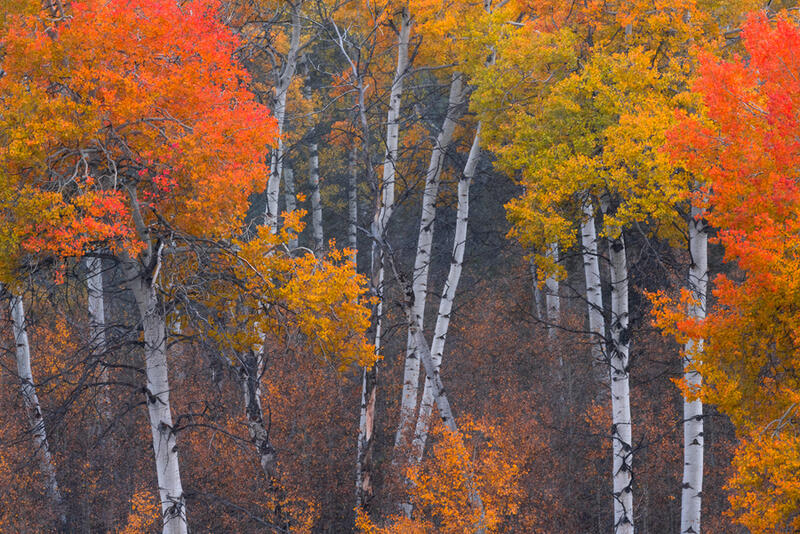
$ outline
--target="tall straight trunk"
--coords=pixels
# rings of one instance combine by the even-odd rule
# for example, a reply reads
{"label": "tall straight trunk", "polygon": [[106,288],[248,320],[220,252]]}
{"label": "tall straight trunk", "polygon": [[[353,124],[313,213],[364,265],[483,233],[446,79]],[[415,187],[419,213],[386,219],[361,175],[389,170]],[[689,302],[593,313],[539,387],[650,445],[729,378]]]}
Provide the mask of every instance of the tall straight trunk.
{"label": "tall straight trunk", "polygon": [[[446,153],[451,143],[464,98],[464,92],[461,75],[455,72],[451,83],[447,110],[440,132],[435,141],[425,179],[425,188],[423,194],[418,238],[412,284],[414,294],[413,313],[419,329],[423,331],[425,308],[428,292],[428,284],[438,192]],[[419,387],[420,362],[415,350],[415,344],[409,329],[406,351],[402,394],[400,410],[400,418],[395,439],[395,448],[403,449],[407,446],[417,403],[417,395]]]}
{"label": "tall straight trunk", "polygon": [[44,479],[47,496],[53,509],[57,514],[61,527],[65,529],[67,521],[64,509],[63,498],[57,482],[55,465],[53,461],[48,442],[46,430],[32,374],[30,345],[27,333],[26,318],[22,298],[12,294],[10,307],[15,347],[16,364],[18,377],[20,381],[21,392],[27,416],[36,456],[38,457],[41,474]]}
{"label": "tall straight trunk", "polygon": [[[285,187],[285,203],[287,212],[291,212],[296,210],[297,204],[296,190],[295,186],[293,170],[290,166],[286,166],[283,172]],[[290,237],[288,244],[290,250],[295,250],[298,246],[298,238],[296,232],[293,231],[289,233]]]}
{"label": "tall straight trunk", "polygon": [[104,299],[103,270],[102,259],[95,257],[86,257],[85,262],[87,269],[87,292],[89,323],[90,345],[92,358],[99,364],[101,388],[98,398],[98,410],[104,420],[110,420],[110,402],[108,394],[108,368],[103,360],[106,350],[106,329]]}
{"label": "tall straight trunk", "polygon": [[633,534],[634,528],[632,481],[632,435],[630,401],[629,368],[629,343],[628,278],[626,252],[624,236],[620,236],[609,243],[611,273],[612,321],[611,325],[610,370],[612,405],[613,494],[614,502],[614,534]]}
{"label": "tall straight trunk", "polygon": [[[476,171],[480,153],[480,143],[481,125],[479,122],[464,171],[458,186],[458,206],[451,264],[440,302],[434,335],[430,350],[433,364],[437,373],[440,367],[450,321],[451,312],[462,269],[466,244],[469,210],[469,190]],[[430,379],[426,379],[415,430],[412,446],[412,461],[419,463],[423,456],[431,419],[432,410],[435,399],[435,385]],[[420,343],[416,343],[418,351]]]}
{"label": "tall straight trunk", "polygon": [[144,356],[146,380],[145,394],[149,417],[163,520],[162,534],[187,534],[186,505],[181,480],[176,440],[171,412],[167,357],[166,318],[158,299],[156,286],[157,266],[154,274],[143,272],[138,264],[129,260],[122,265],[130,281],[130,285],[140,313],[144,338]]}
{"label": "tall straight trunk", "polygon": [[[560,310],[559,281],[555,276],[549,275],[545,281],[546,295],[545,299],[548,327],[548,335],[552,338],[557,332],[556,327],[560,322]],[[548,249],[547,254],[554,262],[559,262],[559,248],[557,243],[552,243]]]}
{"label": "tall straight trunk", "polygon": [[[386,148],[383,169],[383,177],[376,191],[378,195],[374,217],[371,227],[373,241],[371,259],[371,290],[378,300],[374,313],[375,345],[376,352],[381,351],[384,269],[384,252],[382,244],[385,237],[386,227],[394,208],[396,165],[399,142],[399,125],[402,91],[409,64],[408,53],[411,24],[411,19],[408,10],[404,9],[401,15],[401,23],[398,36],[398,51],[397,66],[390,91],[387,119]],[[377,390],[377,364],[364,369],[362,380],[362,398],[357,450],[356,477],[357,490],[356,501],[357,506],[364,507],[368,505],[373,493],[372,477],[371,477],[374,440],[375,409]],[[360,113],[364,121],[363,92],[360,92]]]}
{"label": "tall straight trunk", "polygon": [[587,200],[583,207],[584,218],[581,224],[581,239],[586,289],[586,297],[588,313],[589,330],[591,334],[591,349],[592,363],[600,378],[600,382],[604,384],[608,382],[608,367],[606,351],[605,322],[603,311],[602,292],[597,237],[593,207],[591,202]]}
{"label": "tall straight trunk", "polygon": [[348,247],[352,250],[351,260],[355,269],[357,270],[357,256],[358,244],[357,237],[358,215],[357,192],[358,164],[357,166],[358,150],[355,143],[350,152],[350,157],[348,173]]}
{"label": "tall straight trunk", "polygon": [[314,246],[314,250],[317,255],[321,254],[324,248],[323,217],[320,188],[318,142],[313,142],[310,147],[309,166],[309,182],[311,189],[312,227]]}
{"label": "tall straight trunk", "polygon": [[544,295],[542,289],[539,285],[539,272],[533,256],[530,260],[530,268],[532,283],[532,312],[536,320],[541,321],[545,321],[545,308]]}
{"label": "tall straight trunk", "polygon": [[[681,509],[681,534],[699,534],[701,522],[701,502],[703,478],[704,442],[703,425],[703,410],[702,401],[698,399],[693,401],[684,400],[683,408],[684,450],[684,462]],[[694,302],[688,308],[689,317],[699,319],[705,318],[705,314],[708,277],[707,233],[704,221],[700,218],[700,209],[692,207],[692,216],[689,222],[689,246],[691,258],[688,280]],[[695,355],[703,349],[703,340],[689,340],[685,346],[684,367],[684,378],[690,387],[700,387],[703,377],[693,367]]]}
{"label": "tall straight trunk", "polygon": [[300,46],[301,23],[299,10],[300,2],[291,5],[291,23],[290,44],[286,59],[277,81],[275,89],[275,102],[272,110],[277,122],[278,136],[277,145],[271,152],[270,171],[267,186],[267,200],[265,210],[265,224],[270,227],[273,233],[277,233],[278,223],[280,182],[282,178],[282,170],[284,151],[283,135],[287,101],[288,90],[297,68],[297,57]]}

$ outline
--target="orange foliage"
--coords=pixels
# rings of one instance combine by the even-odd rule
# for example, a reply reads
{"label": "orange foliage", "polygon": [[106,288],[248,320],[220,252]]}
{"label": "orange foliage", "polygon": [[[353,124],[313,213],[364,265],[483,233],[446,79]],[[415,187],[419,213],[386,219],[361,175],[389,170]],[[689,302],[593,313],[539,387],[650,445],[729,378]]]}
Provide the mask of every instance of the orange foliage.
{"label": "orange foliage", "polygon": [[65,19],[53,23],[46,12],[29,14],[38,1],[30,0],[23,6],[1,8],[9,30],[2,37],[4,75],[0,80],[2,140],[0,144],[1,185],[0,212],[13,229],[4,231],[2,247],[5,279],[21,253],[76,256],[101,243],[134,256],[152,231],[165,227],[202,236],[223,235],[237,229],[243,219],[249,198],[265,175],[264,149],[274,138],[274,121],[246,88],[250,76],[232,59],[239,40],[215,18],[215,0],[199,0],[184,4],[152,0],[70,2]]}
{"label": "orange foliage", "polygon": [[706,196],[700,199],[709,223],[719,228],[718,241],[725,246],[726,259],[740,268],[736,276],[718,275],[714,291],[716,302],[704,322],[679,322],[666,311],[658,317],[685,336],[705,338],[707,344],[697,366],[706,380],[701,395],[731,417],[742,441],[735,462],[736,473],[730,482],[732,510],[740,522],[757,532],[781,532],[798,529],[797,512],[800,508],[800,495],[793,480],[800,457],[792,414],[800,398],[799,361],[796,349],[800,334],[797,296],[800,282],[800,191],[795,180],[800,160],[798,111],[800,107],[800,59],[795,52],[800,45],[800,26],[784,14],[769,22],[763,15],[753,15],[742,28],[747,60],[737,56],[726,63],[706,54],[695,88],[703,98],[703,117],[683,117],[683,124],[672,132],[670,146],[674,160],[708,182]]}

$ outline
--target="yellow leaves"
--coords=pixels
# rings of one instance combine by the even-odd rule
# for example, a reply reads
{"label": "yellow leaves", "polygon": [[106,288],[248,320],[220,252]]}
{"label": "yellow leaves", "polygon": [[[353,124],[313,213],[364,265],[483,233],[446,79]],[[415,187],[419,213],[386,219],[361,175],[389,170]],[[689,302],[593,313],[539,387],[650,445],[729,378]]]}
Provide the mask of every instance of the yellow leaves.
{"label": "yellow leaves", "polygon": [[[507,531],[508,525],[503,523],[518,514],[523,494],[517,483],[525,471],[518,465],[514,437],[492,426],[469,420],[462,424],[461,433],[456,434],[439,425],[435,425],[431,434],[432,448],[422,464],[410,467],[407,474],[411,486],[410,501],[414,507],[414,520],[399,516],[390,517],[386,527],[376,526],[364,512],[357,510],[356,526],[362,534],[403,534],[436,532],[444,534],[459,534],[476,531],[479,526],[487,533]],[[473,507],[471,492],[478,492],[483,505],[482,511]]]}
{"label": "yellow leaves", "polygon": [[739,447],[734,458],[735,473],[726,488],[731,491],[729,499],[733,509],[740,511],[735,520],[755,532],[796,532],[800,527],[800,519],[796,512],[800,505],[800,483],[796,475],[800,467],[800,438],[797,437],[793,422],[789,422],[791,413],[788,419],[780,422],[784,426],[777,431],[775,426],[760,433],[748,436]]}
{"label": "yellow leaves", "polygon": [[130,511],[125,526],[119,531],[119,534],[142,534],[156,529],[160,519],[160,511],[158,503],[158,498],[150,490],[140,489],[131,496],[130,503]]}
{"label": "yellow leaves", "polygon": [[290,233],[301,231],[303,211],[284,214],[285,223],[276,236],[266,227],[259,227],[258,235],[248,241],[233,241],[233,253],[220,257],[221,280],[214,284],[211,295],[198,295],[212,311],[212,334],[218,342],[238,353],[249,351],[256,345],[280,345],[302,343],[304,349],[343,371],[352,365],[370,366],[375,360],[374,348],[366,339],[365,333],[370,323],[372,301],[367,296],[367,283],[365,277],[357,273],[345,255],[349,252],[337,250],[332,240],[328,257],[318,258],[309,252],[294,256],[284,245],[291,237]]}

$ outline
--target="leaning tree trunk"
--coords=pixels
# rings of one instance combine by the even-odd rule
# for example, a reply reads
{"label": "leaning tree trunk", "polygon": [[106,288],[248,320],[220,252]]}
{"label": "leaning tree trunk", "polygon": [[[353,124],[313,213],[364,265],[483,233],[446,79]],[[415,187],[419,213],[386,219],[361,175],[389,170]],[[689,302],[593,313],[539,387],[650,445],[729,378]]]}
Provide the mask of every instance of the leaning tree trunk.
{"label": "leaning tree trunk", "polygon": [[634,530],[632,483],[632,436],[629,375],[629,343],[628,278],[626,252],[624,236],[620,236],[609,243],[611,271],[612,321],[611,325],[610,370],[612,405],[613,493],[614,503],[614,534],[633,534]]}
{"label": "leaning tree trunk", "polygon": [[50,452],[44,420],[42,414],[32,375],[30,346],[27,333],[26,320],[23,302],[21,297],[12,294],[10,306],[15,347],[17,373],[20,381],[21,391],[35,450],[35,454],[38,458],[41,474],[43,476],[47,495],[53,509],[57,514],[62,528],[66,527],[67,522],[63,504],[63,498],[57,482],[55,465]]}
{"label": "leaning tree trunk", "polygon": [[270,172],[267,185],[267,200],[265,210],[265,224],[270,227],[273,233],[277,232],[278,224],[280,180],[281,182],[284,150],[283,137],[287,103],[287,93],[297,67],[297,56],[300,46],[301,23],[298,2],[291,6],[291,33],[289,47],[285,63],[278,77],[275,92],[275,102],[272,110],[277,123],[278,136],[277,145],[273,150],[271,156]]}
{"label": "leaning tree trunk", "polygon": [[593,207],[591,202],[587,200],[583,208],[584,218],[581,224],[581,239],[586,289],[586,297],[588,313],[589,330],[591,334],[591,349],[592,363],[602,384],[606,384],[608,380],[608,366],[606,353],[605,320],[603,312],[602,291],[596,228]]}
{"label": "leaning tree trunk", "polygon": [[157,276],[158,266],[154,274],[142,272],[139,265],[128,260],[123,266],[130,280],[130,285],[140,313],[144,338],[144,356],[146,380],[145,392],[153,445],[163,520],[163,534],[187,534],[187,520],[185,499],[182,487],[177,449],[176,439],[171,412],[167,357],[166,320],[158,299],[155,279]]}
{"label": "leaning tree trunk", "polygon": [[[412,283],[414,294],[413,313],[419,329],[424,329],[424,318],[428,289],[429,271],[436,213],[436,202],[446,153],[451,143],[464,98],[461,74],[455,73],[452,79],[446,115],[432,151],[425,181],[420,220],[420,224]],[[395,439],[395,449],[401,450],[406,448],[410,437],[412,422],[416,411],[420,369],[414,341],[409,330],[405,359],[403,385],[400,410],[400,418]]]}
{"label": "leaning tree trunk", "polygon": [[[681,534],[700,534],[701,502],[703,478],[704,441],[703,430],[703,410],[702,401],[698,399],[693,401],[684,400],[683,411],[684,443],[684,462],[681,511]],[[698,208],[692,207],[692,216],[689,222],[689,246],[691,257],[688,282],[693,301],[688,308],[688,316],[695,319],[705,319],[706,296],[708,279],[707,233],[704,221],[699,217],[701,212]],[[702,382],[702,375],[694,368],[695,356],[703,349],[703,340],[688,340],[685,347],[684,364],[684,375],[687,385],[693,388],[699,387]]]}
{"label": "leaning tree trunk", "polygon": [[[460,433],[442,382],[439,367],[434,360],[423,333],[416,325],[413,314],[413,289],[406,285],[405,290],[406,296],[404,304],[405,315],[421,361],[426,373],[426,384],[431,383],[430,392],[438,409],[441,421],[450,432],[459,435]],[[474,526],[474,533],[485,534],[485,518],[483,502],[477,489],[472,475],[469,471],[467,475],[469,501],[471,506],[480,512],[480,523]],[[398,280],[402,279],[392,263],[395,276]]]}
{"label": "leaning tree trunk", "polygon": [[315,140],[310,147],[309,168],[309,182],[311,189],[312,226],[315,254],[319,255],[323,252],[324,246],[323,217],[320,188],[318,144]]}
{"label": "leaning tree trunk", "polygon": [[[479,122],[463,174],[458,186],[458,206],[451,264],[440,302],[434,335],[430,350],[434,367],[437,373],[440,366],[450,321],[451,312],[462,269],[466,242],[469,211],[469,193],[471,182],[475,174],[480,154],[480,141],[481,125]],[[426,378],[411,450],[411,461],[419,464],[423,455],[430,425],[432,410],[435,399],[435,384]],[[420,334],[417,340],[424,339]],[[420,343],[416,343],[418,351]]]}
{"label": "leaning tree trunk", "polygon": [[[374,313],[375,347],[377,353],[381,348],[384,270],[383,248],[381,244],[385,236],[386,227],[394,208],[396,165],[399,141],[399,125],[402,91],[409,64],[408,51],[411,26],[411,19],[408,10],[404,9],[401,16],[401,23],[398,36],[398,53],[397,66],[390,91],[387,119],[386,151],[383,168],[383,176],[377,192],[377,204],[371,230],[373,239],[371,269],[371,290],[378,300]],[[356,476],[356,503],[359,508],[367,506],[373,494],[372,478],[371,474],[374,442],[375,405],[377,390],[377,364],[363,370],[361,405],[357,451]]]}

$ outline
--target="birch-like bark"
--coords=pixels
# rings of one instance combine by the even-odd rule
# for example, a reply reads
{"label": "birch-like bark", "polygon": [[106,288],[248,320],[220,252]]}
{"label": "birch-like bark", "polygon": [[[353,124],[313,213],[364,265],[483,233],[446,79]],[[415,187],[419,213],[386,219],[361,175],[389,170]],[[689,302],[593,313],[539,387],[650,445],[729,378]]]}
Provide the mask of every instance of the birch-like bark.
{"label": "birch-like bark", "polygon": [[311,189],[312,227],[314,246],[314,251],[318,256],[323,252],[324,246],[323,217],[320,188],[318,142],[313,142],[310,147],[309,166],[309,182]]}
{"label": "birch-like bark", "polygon": [[248,430],[251,441],[257,452],[262,470],[269,484],[273,488],[276,475],[276,467],[277,463],[275,450],[270,440],[269,428],[265,423],[261,400],[261,384],[260,375],[261,363],[260,350],[254,350],[242,355],[239,375],[243,391]]}
{"label": "birch-like bark", "polygon": [[542,289],[539,285],[539,275],[537,266],[534,258],[531,258],[530,263],[530,268],[532,283],[532,312],[536,320],[541,321],[545,321],[545,308],[544,295]]}
{"label": "birch-like bark", "polygon": [[593,207],[590,201],[586,201],[583,207],[584,218],[581,224],[581,239],[586,289],[586,297],[588,313],[589,330],[591,334],[591,353],[593,365],[602,384],[606,384],[608,380],[608,365],[606,352],[605,321],[603,312],[602,291],[596,228]]}
{"label": "birch-like bark", "polygon": [[[451,312],[462,269],[466,242],[469,211],[469,190],[476,171],[480,155],[480,141],[481,125],[479,122],[465,168],[458,187],[458,206],[451,264],[439,306],[433,340],[430,350],[433,364],[437,373],[440,366],[450,321]],[[435,384],[426,379],[412,443],[412,461],[418,463],[422,458],[428,434],[435,395]]]}
{"label": "birch-like bark", "polygon": [[[556,326],[560,323],[560,308],[559,281],[555,276],[549,275],[545,281],[546,296],[545,299],[548,327],[548,334],[551,339],[556,335],[557,330]],[[557,243],[552,243],[548,249],[547,254],[556,264],[559,260],[559,248]]]}
{"label": "birch-like bark", "polygon": [[[412,284],[414,294],[413,313],[419,329],[423,331],[425,308],[428,292],[428,284],[438,192],[446,153],[450,146],[465,96],[461,75],[455,72],[451,82],[447,110],[440,132],[435,141],[425,179],[425,188],[423,194],[418,238]],[[399,422],[395,439],[395,449],[402,450],[407,446],[416,409],[419,385],[420,363],[415,350],[415,343],[409,330],[407,342]]]}
{"label": "birch-like bark", "polygon": [[[413,315],[413,288],[406,287],[405,313],[419,356],[426,373],[426,383],[431,383],[430,392],[438,409],[441,420],[447,429],[456,434],[460,433],[442,382],[439,367],[436,363],[422,331],[416,326]],[[480,511],[481,521],[473,527],[476,534],[484,534],[485,530],[484,519],[484,509],[481,497],[474,485],[474,479],[469,473],[467,476],[470,505]],[[399,278],[396,271],[395,276]]]}
{"label": "birch-like bark", "polygon": [[[684,400],[683,408],[684,450],[684,462],[681,509],[681,534],[699,534],[701,526],[701,504],[703,477],[703,462],[704,458],[703,409],[702,401],[698,399],[693,401]],[[688,279],[693,301],[688,308],[689,317],[699,319],[705,318],[705,313],[708,278],[707,234],[704,221],[699,217],[701,212],[698,208],[693,207],[688,229],[691,260]],[[684,367],[684,377],[689,387],[700,387],[703,377],[693,367],[695,356],[703,349],[703,340],[689,340],[685,346]]]}
{"label": "birch-like bark", "polygon": [[[283,172],[283,174],[285,185],[285,203],[287,212],[291,212],[296,210],[297,204],[296,190],[295,186],[293,170],[290,166],[286,166]],[[298,240],[297,233],[293,231],[289,232],[290,238],[288,244],[289,249],[294,251],[298,246]]]}
{"label": "birch-like bark", "polygon": [[[409,67],[408,52],[411,24],[411,19],[408,10],[404,9],[401,15],[401,22],[398,38],[398,53],[397,66],[390,91],[387,119],[386,151],[375,213],[371,228],[373,239],[371,269],[372,273],[371,280],[372,292],[378,299],[374,316],[376,353],[381,350],[384,270],[383,251],[381,245],[385,236],[386,227],[394,209],[396,166],[399,138],[399,124],[401,100],[404,82]],[[371,369],[364,369],[362,380],[362,401],[358,440],[356,472],[357,494],[356,500],[359,507],[367,506],[373,492],[371,472],[374,442],[375,405],[377,389],[377,365],[373,365]],[[363,120],[363,100],[360,105]],[[363,99],[363,91],[359,96]]]}
{"label": "birch-like bark", "polygon": [[351,147],[348,174],[348,247],[352,250],[351,260],[355,269],[357,270],[357,252],[358,248],[357,235],[358,216],[357,191],[358,165],[357,167],[358,151],[356,146]]}
{"label": "birch-like bark", "polygon": [[162,534],[187,534],[186,505],[182,487],[176,441],[171,412],[167,357],[166,320],[157,295],[156,280],[160,263],[160,252],[156,252],[156,266],[153,273],[144,272],[138,263],[128,259],[123,265],[126,274],[140,313],[144,338],[144,354],[146,381],[145,392],[153,445],[163,520]]}
{"label": "birch-like bark", "polygon": [[59,521],[62,527],[66,526],[67,521],[63,504],[63,498],[57,482],[56,471],[49,446],[44,421],[34,383],[31,366],[31,355],[27,329],[25,312],[22,298],[12,294],[10,307],[15,347],[16,365],[23,400],[36,455],[38,457],[40,470],[43,477],[47,495],[53,509],[57,512]]}
{"label": "birch-like bark", "polygon": [[284,150],[283,137],[288,90],[297,68],[297,59],[300,46],[301,23],[299,10],[301,2],[291,4],[291,25],[290,44],[285,63],[279,75],[275,89],[275,101],[272,112],[277,122],[278,135],[277,146],[272,150],[270,172],[267,185],[267,199],[265,211],[265,224],[270,227],[273,233],[277,232],[278,224],[280,183],[282,176],[282,171]]}
{"label": "birch-like bark", "polygon": [[626,252],[624,236],[620,236],[609,243],[611,273],[612,321],[611,325],[610,370],[612,405],[613,494],[614,502],[614,534],[634,534],[634,526],[632,484],[632,435],[630,401],[629,368],[629,340],[628,281]]}
{"label": "birch-like bark", "polygon": [[108,421],[110,417],[110,402],[108,392],[108,368],[102,360],[106,351],[106,329],[104,299],[103,273],[102,260],[96,257],[86,257],[85,262],[87,269],[87,292],[89,323],[90,346],[92,358],[100,364],[100,380],[102,384],[98,398],[98,410],[104,420]]}

